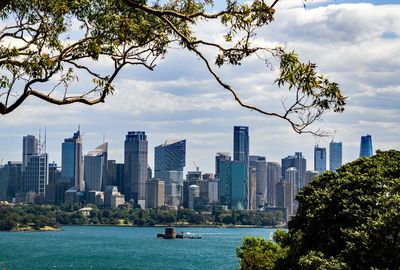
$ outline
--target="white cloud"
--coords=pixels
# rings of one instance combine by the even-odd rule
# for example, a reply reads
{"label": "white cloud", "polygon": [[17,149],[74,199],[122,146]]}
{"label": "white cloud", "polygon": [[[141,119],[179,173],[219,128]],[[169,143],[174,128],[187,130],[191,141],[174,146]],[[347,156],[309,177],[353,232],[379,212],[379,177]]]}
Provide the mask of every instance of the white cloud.
{"label": "white cloud", "polygon": [[[20,142],[24,134],[35,132],[38,126],[46,124],[48,128],[49,151],[57,162],[59,156],[61,141],[70,136],[79,122],[88,133],[85,142],[85,151],[98,145],[104,131],[110,144],[110,157],[122,161],[124,136],[128,130],[145,130],[149,137],[149,164],[153,167],[153,147],[161,143],[167,138],[186,138],[188,143],[187,168],[192,169],[193,162],[198,163],[203,171],[213,171],[214,154],[219,151],[232,151],[232,125],[249,125],[250,129],[252,154],[265,155],[269,161],[276,161],[297,151],[303,151],[308,160],[308,167],[312,169],[313,146],[316,142],[327,147],[331,138],[322,138],[315,141],[313,137],[295,134],[287,123],[278,119],[268,118],[240,107],[234,102],[233,97],[213,80],[197,57],[181,50],[172,49],[152,72],[130,68],[123,72],[116,84],[117,92],[108,98],[105,104],[89,107],[78,105],[59,107],[32,100],[9,115],[0,118],[1,141],[0,152],[11,156],[6,159],[19,159]],[[400,76],[400,57],[400,5],[345,4],[303,8],[300,1],[282,1],[277,8],[276,21],[260,33],[256,42],[268,45],[284,44],[289,50],[296,49],[303,60],[316,62],[321,71],[340,84],[349,101],[344,114],[328,113],[317,126],[332,132],[336,130],[336,139],[343,141],[345,162],[358,157],[360,135],[372,133],[375,149],[400,148],[398,127],[400,123]],[[260,61],[251,59],[239,67],[225,67],[217,69],[223,79],[235,88],[245,101],[258,106],[275,110],[281,110],[280,100],[289,93],[284,89],[278,90],[273,82],[278,69],[271,71]],[[202,23],[197,26],[203,37],[216,41],[221,40],[221,34],[224,29]],[[389,39],[385,33],[392,33]],[[290,2],[289,6],[282,5]]]}

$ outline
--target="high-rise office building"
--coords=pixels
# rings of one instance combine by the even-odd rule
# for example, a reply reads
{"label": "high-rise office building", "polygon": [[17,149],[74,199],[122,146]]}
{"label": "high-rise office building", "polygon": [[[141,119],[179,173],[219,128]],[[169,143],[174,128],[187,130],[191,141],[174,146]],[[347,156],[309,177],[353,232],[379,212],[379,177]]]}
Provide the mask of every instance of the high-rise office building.
{"label": "high-rise office building", "polygon": [[360,149],[360,157],[368,157],[373,155],[373,152],[372,139],[371,135],[367,134],[366,136],[361,136]]}
{"label": "high-rise office building", "polygon": [[42,147],[38,139],[31,135],[23,136],[23,149],[22,154],[23,158],[22,167],[22,190],[25,195],[25,201],[32,202],[32,196],[36,197],[40,197],[42,201],[44,201],[46,186],[48,182],[48,155],[44,152],[46,147]]}
{"label": "high-rise office building", "polygon": [[277,183],[281,180],[282,177],[281,172],[281,165],[277,162],[268,162],[267,165],[267,203],[271,206],[277,206],[276,199],[276,187]]}
{"label": "high-rise office building", "polygon": [[326,148],[322,147],[319,147],[318,145],[314,147],[314,170],[320,172],[318,173],[322,173],[326,171]]}
{"label": "high-rise office building", "polygon": [[127,133],[125,141],[124,154],[125,173],[124,182],[124,189],[126,201],[132,199],[139,205],[143,208],[145,208],[145,184],[147,180],[148,156],[148,144],[147,137],[144,131],[135,131]]}
{"label": "high-rise office building", "polygon": [[219,179],[220,169],[220,163],[223,161],[230,161],[231,159],[230,154],[227,152],[218,152],[215,157],[215,179]]}
{"label": "high-rise office building", "polygon": [[11,202],[19,196],[21,195],[22,187],[22,162],[9,161],[2,167],[0,164],[0,200],[6,200]]}
{"label": "high-rise office building", "polygon": [[23,190],[24,194],[30,193],[34,193],[36,197],[37,196],[41,196],[44,200],[45,193],[45,189],[48,182],[48,156],[46,152],[41,154],[37,154],[29,158],[27,164],[23,173]]}
{"label": "high-rise office building", "polygon": [[295,156],[286,156],[288,157],[282,159],[281,167],[282,173],[282,177],[286,176],[285,175],[286,170],[291,167],[295,167],[299,172],[299,182],[297,186],[302,187],[303,187],[304,183],[304,179],[306,170],[306,159],[303,157],[302,152],[295,152]]}
{"label": "high-rise office building", "polygon": [[22,155],[22,172],[24,172],[30,158],[31,157],[37,154],[38,154],[38,140],[35,136],[31,135],[28,135],[23,137],[23,145],[22,150],[23,148]]}
{"label": "high-rise office building", "polygon": [[219,187],[219,191],[220,203],[224,205],[228,205],[232,209],[247,209],[248,195],[246,192],[244,182],[243,180],[247,172],[245,169],[244,163],[239,161],[222,161],[221,164]]}
{"label": "high-rise office building", "polygon": [[62,159],[61,163],[62,167],[61,174],[61,183],[65,186],[64,188],[65,190],[71,187],[77,187],[80,191],[84,191],[83,168],[82,143],[82,138],[80,134],[80,130],[78,130],[73,136],[72,138],[66,138],[62,144]]}
{"label": "high-rise office building", "polygon": [[49,175],[48,179],[48,183],[46,187],[46,194],[45,199],[47,203],[52,204],[61,204],[63,196],[60,194],[58,182],[59,183],[61,179],[61,170],[53,160],[53,163],[49,163],[48,171]]}
{"label": "high-rise office building", "polygon": [[267,165],[266,158],[262,156],[249,156],[249,166],[255,168],[256,178],[256,207],[261,206],[267,203]]}
{"label": "high-rise office building", "polygon": [[332,141],[329,145],[329,170],[335,172],[337,168],[341,167],[342,165],[342,142],[336,142]]}
{"label": "high-rise office building", "polygon": [[[245,192],[244,208],[249,209],[250,204],[250,200],[249,196],[250,194],[249,190],[250,186],[249,179],[249,128],[245,126],[234,126],[234,136],[233,140],[234,144],[234,161],[242,162],[244,166],[244,172],[245,170],[244,180],[234,179],[238,181],[243,181],[243,188]],[[234,184],[239,184],[238,182]]]}
{"label": "high-rise office building", "polygon": [[146,208],[156,208],[160,207],[164,205],[164,193],[165,189],[164,185],[164,181],[156,178],[152,179],[146,183]]}
{"label": "high-rise office building", "polygon": [[107,159],[108,147],[108,143],[104,143],[99,146],[94,150],[88,152],[84,157],[84,171],[85,191],[103,191],[107,185],[107,166],[108,164]]}
{"label": "high-rise office building", "polygon": [[155,172],[155,177],[164,180],[165,184],[168,184],[172,182],[182,186],[183,182],[183,171],[185,166],[186,148],[186,140],[166,140],[165,143],[155,147],[155,158],[154,160],[155,164],[154,168]]}

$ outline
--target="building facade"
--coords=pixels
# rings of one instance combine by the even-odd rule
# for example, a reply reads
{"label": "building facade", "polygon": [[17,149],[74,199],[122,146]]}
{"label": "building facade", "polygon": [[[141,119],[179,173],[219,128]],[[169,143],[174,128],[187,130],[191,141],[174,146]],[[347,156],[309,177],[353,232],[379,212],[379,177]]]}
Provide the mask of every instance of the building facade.
{"label": "building facade", "polygon": [[62,144],[62,159],[61,163],[62,167],[61,174],[61,181],[67,189],[70,187],[78,187],[79,191],[83,191],[84,189],[83,163],[82,148],[82,138],[80,134],[80,130],[78,130],[73,136],[72,138],[66,138]]}
{"label": "building facade", "polygon": [[145,184],[147,180],[148,156],[148,144],[147,137],[144,131],[134,131],[132,132],[128,132],[126,136],[124,148],[124,165],[125,163],[124,172],[124,185],[125,199],[129,200],[133,199],[135,203],[139,205],[143,208],[145,208]]}
{"label": "building facade", "polygon": [[360,147],[360,157],[368,157],[373,155],[372,137],[372,136],[368,134],[364,136],[361,136]]}
{"label": "building facade", "polygon": [[249,158],[249,162],[250,168],[255,168],[256,180],[256,207],[261,206],[267,203],[267,192],[268,188],[267,173],[267,162],[265,157],[261,156],[250,156]]}
{"label": "building facade", "polygon": [[329,145],[329,170],[335,172],[336,172],[336,169],[342,166],[342,142],[336,142],[332,141]]}
{"label": "building facade", "polygon": [[107,167],[108,163],[107,161],[108,143],[104,143],[96,148],[96,149],[89,152],[84,156],[84,171],[85,191],[104,191],[105,187],[108,183],[107,182]]}
{"label": "building facade", "polygon": [[287,169],[291,167],[295,167],[299,172],[299,183],[298,185],[300,188],[304,186],[304,180],[306,169],[306,167],[307,163],[305,158],[303,157],[302,152],[295,152],[295,156],[286,156],[288,157],[282,159],[281,162],[281,171],[282,177],[285,177],[285,173]]}
{"label": "building facade", "polygon": [[282,177],[281,172],[281,165],[277,162],[268,162],[267,165],[267,182],[268,180],[267,187],[267,203],[271,206],[277,206],[276,197],[276,192],[277,194],[276,187],[277,183],[281,180]]}
{"label": "building facade", "polygon": [[326,148],[322,147],[319,147],[318,145],[314,147],[314,170],[320,172],[318,173],[322,173],[326,171]]}
{"label": "building facade", "polygon": [[[249,187],[250,189],[249,176],[249,128],[245,126],[234,126],[234,136],[233,141],[234,145],[234,161],[241,162],[243,163],[245,172],[244,177],[244,187],[245,196],[243,204],[244,209],[249,209],[250,205],[250,200],[249,196],[250,194]],[[235,165],[235,169],[238,165]]]}

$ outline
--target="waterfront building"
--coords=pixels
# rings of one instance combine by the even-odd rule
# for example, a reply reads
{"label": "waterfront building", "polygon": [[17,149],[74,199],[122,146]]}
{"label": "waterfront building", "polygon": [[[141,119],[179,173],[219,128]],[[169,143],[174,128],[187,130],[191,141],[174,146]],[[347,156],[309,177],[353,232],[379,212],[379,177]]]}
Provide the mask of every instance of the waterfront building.
{"label": "waterfront building", "polygon": [[295,152],[295,156],[286,156],[288,157],[282,159],[281,161],[281,165],[282,177],[286,176],[285,175],[286,170],[291,167],[295,167],[299,172],[299,185],[297,185],[301,188],[304,184],[304,179],[306,168],[306,159],[303,157],[302,152]]}
{"label": "waterfront building", "polygon": [[245,170],[245,166],[244,162],[236,161],[225,161],[221,163],[219,194],[220,192],[220,203],[228,206],[232,209],[241,209],[239,210],[247,209],[247,204],[248,200],[247,195],[249,190],[248,188],[246,194],[246,182],[245,182],[247,171]]}
{"label": "waterfront building", "polygon": [[337,142],[331,141],[329,145],[329,170],[335,172],[336,172],[336,169],[342,166],[342,142]]}
{"label": "waterfront building", "polygon": [[250,156],[249,159],[249,164],[251,169],[251,167],[255,168],[256,180],[256,193],[255,191],[256,197],[256,207],[261,206],[267,203],[267,183],[268,185],[267,176],[267,162],[265,157],[261,156]]}
{"label": "waterfront building", "polygon": [[318,173],[322,173],[326,171],[326,148],[322,147],[319,147],[317,144],[314,148],[314,170],[320,172]]}
{"label": "waterfront building", "polygon": [[258,209],[257,208],[257,204],[256,202],[257,196],[256,190],[257,186],[256,183],[257,177],[256,172],[256,168],[250,166],[249,169],[249,194],[248,198],[249,198],[248,202],[248,206],[247,209],[254,210]]}
{"label": "waterfront building", "polygon": [[155,164],[154,168],[155,172],[155,177],[164,180],[165,184],[176,183],[181,186],[183,185],[183,171],[185,166],[186,154],[186,140],[166,140],[165,143],[155,147],[155,158],[154,160]]}
{"label": "waterfront building", "polygon": [[104,206],[104,192],[100,191],[91,190],[86,192],[87,197],[87,201],[90,203],[95,204],[95,205],[100,207]]}
{"label": "waterfront building", "polygon": [[208,181],[208,203],[213,204],[215,204],[219,202],[218,191],[219,184],[219,180],[214,180],[212,181]]}
{"label": "waterfront building", "polygon": [[61,163],[62,167],[61,174],[61,182],[66,190],[71,187],[78,187],[79,192],[84,190],[83,169],[82,143],[82,138],[79,130],[75,133],[74,133],[72,138],[66,138],[62,144],[62,159]]}
{"label": "waterfront building", "polygon": [[143,208],[145,207],[145,184],[147,179],[148,157],[148,144],[147,137],[144,131],[135,131],[129,132],[126,136],[124,150],[124,185],[125,199],[129,200],[133,199],[135,203],[139,205]]}
{"label": "waterfront building", "polygon": [[166,140],[165,143],[155,147],[155,157],[154,161],[155,163],[154,170],[155,178],[158,178],[164,181],[165,185],[165,202],[171,206],[178,207],[181,202],[183,181],[183,171],[186,164],[186,140]]}
{"label": "waterfront building", "polygon": [[165,184],[163,180],[156,178],[152,179],[146,183],[146,208],[158,208],[164,205],[165,196],[164,191],[165,193]]}
{"label": "waterfront building", "polygon": [[277,206],[276,199],[276,186],[277,184],[280,180],[282,176],[281,173],[281,165],[277,162],[268,162],[267,165],[267,201],[268,205],[275,206]]}
{"label": "waterfront building", "polygon": [[215,179],[219,179],[220,171],[220,163],[223,161],[230,161],[231,159],[229,152],[218,152],[215,157]]}
{"label": "waterfront building", "polygon": [[40,197],[43,202],[45,197],[46,186],[48,183],[48,157],[47,153],[44,153],[44,149],[39,149],[40,143],[33,135],[23,136],[23,152],[22,175],[22,190],[25,195],[25,202],[32,202],[31,196]]}
{"label": "waterfront building", "polygon": [[[244,166],[244,172],[245,170],[244,178],[244,200],[243,205],[244,209],[250,209],[249,186],[250,186],[249,179],[249,128],[245,126],[234,126],[234,140],[233,138],[234,146],[234,161],[242,162]],[[238,198],[238,203],[241,200]],[[236,194],[240,197],[242,195]]]}
{"label": "waterfront building", "polygon": [[201,197],[200,196],[200,187],[196,185],[191,185],[189,186],[188,203],[188,208],[190,209],[194,209],[194,202],[195,198]]}
{"label": "waterfront building", "polygon": [[53,163],[49,163],[48,172],[49,176],[48,177],[48,183],[46,187],[46,194],[45,199],[47,203],[52,204],[61,204],[63,196],[60,192],[58,187],[60,186],[58,184],[61,180],[61,170],[53,160]]}
{"label": "waterfront building", "polygon": [[25,171],[27,166],[28,166],[28,162],[31,157],[38,154],[38,140],[35,136],[31,135],[26,135],[28,136],[23,136],[22,155],[22,172],[24,172]]}
{"label": "waterfront building", "polygon": [[84,171],[85,191],[104,191],[105,187],[107,184],[107,164],[108,143],[104,143],[99,146],[94,150],[88,152],[84,157]]}
{"label": "waterfront building", "polygon": [[360,157],[368,157],[373,155],[372,139],[371,135],[367,134],[366,136],[361,136],[360,149]]}
{"label": "waterfront building", "polygon": [[9,161],[3,166],[0,165],[0,201],[7,201],[11,202],[16,200],[17,198],[21,196],[22,186],[22,163],[14,161]]}
{"label": "waterfront building", "polygon": [[104,207],[107,208],[116,208],[120,205],[126,204],[125,203],[125,197],[119,192],[117,187],[115,186],[107,186],[105,187],[104,198]]}
{"label": "waterfront building", "polygon": [[285,194],[286,183],[284,179],[283,178],[278,182],[276,184],[276,207],[282,209],[283,209],[285,220],[287,223],[288,219],[288,215],[289,215],[285,197],[286,193]]}

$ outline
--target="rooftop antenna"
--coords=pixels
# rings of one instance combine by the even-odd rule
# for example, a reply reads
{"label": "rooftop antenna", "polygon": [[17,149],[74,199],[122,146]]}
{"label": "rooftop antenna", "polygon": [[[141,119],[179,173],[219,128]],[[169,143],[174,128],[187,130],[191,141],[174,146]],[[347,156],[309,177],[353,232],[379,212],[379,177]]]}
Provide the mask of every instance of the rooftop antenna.
{"label": "rooftop antenna", "polygon": [[103,145],[105,142],[105,132],[103,132]]}

